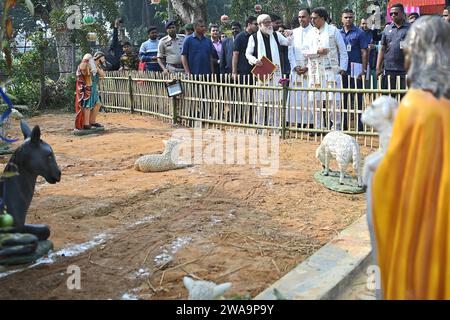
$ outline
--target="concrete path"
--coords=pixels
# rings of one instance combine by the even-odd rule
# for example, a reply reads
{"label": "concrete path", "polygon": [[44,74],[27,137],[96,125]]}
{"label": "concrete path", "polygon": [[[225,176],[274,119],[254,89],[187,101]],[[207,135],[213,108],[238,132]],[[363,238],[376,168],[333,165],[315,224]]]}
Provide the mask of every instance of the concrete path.
{"label": "concrete path", "polygon": [[364,290],[365,284],[364,278],[367,267],[370,262],[371,245],[367,224],[366,216],[364,216],[344,231],[335,239],[330,242],[309,258],[299,265],[284,277],[271,286],[255,298],[255,300],[275,300],[274,289],[277,289],[282,296],[289,300],[318,300],[331,299],[329,300],[364,297],[366,293]]}

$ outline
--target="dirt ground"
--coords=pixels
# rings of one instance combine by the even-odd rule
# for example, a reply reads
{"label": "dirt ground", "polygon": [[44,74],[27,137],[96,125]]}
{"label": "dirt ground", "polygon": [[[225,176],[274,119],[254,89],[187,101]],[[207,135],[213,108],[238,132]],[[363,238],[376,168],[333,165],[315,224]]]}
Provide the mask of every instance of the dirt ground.
{"label": "dirt ground", "polygon": [[[181,281],[184,275],[219,282],[232,282],[232,287],[225,296],[229,298],[254,297],[333,238],[342,230],[361,216],[365,209],[364,195],[346,195],[328,191],[314,180],[313,175],[321,167],[314,155],[319,143],[294,140],[282,141],[280,152],[280,171],[274,176],[261,176],[256,165],[198,165],[186,169],[161,173],[142,173],[134,170],[133,164],[140,155],[163,152],[162,140],[169,138],[173,129],[171,125],[147,116],[123,114],[100,114],[99,121],[109,129],[104,134],[81,137],[72,135],[73,114],[47,114],[27,120],[30,125],[40,124],[42,132],[42,138],[52,146],[62,171],[62,181],[56,185],[49,185],[39,177],[33,201],[28,214],[28,223],[47,223],[51,228],[56,251],[78,244],[85,244],[88,249],[77,255],[59,256],[54,263],[41,265],[0,279],[0,299],[186,299],[188,294]],[[81,290],[68,290],[67,285],[67,268],[73,264],[81,268]],[[6,163],[8,157],[2,157],[2,163]],[[366,155],[370,150],[363,149]]]}

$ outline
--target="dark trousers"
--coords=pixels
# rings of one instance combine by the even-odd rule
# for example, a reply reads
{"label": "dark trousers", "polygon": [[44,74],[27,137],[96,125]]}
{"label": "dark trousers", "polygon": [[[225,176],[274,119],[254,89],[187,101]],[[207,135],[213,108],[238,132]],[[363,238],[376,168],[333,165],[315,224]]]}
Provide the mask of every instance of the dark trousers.
{"label": "dark trousers", "polygon": [[[203,84],[199,85],[196,84],[194,89],[197,94],[198,95],[193,98],[197,98],[201,101],[195,101],[193,107],[189,108],[189,112],[188,116],[201,119],[208,119],[208,108],[210,116],[212,114],[211,103],[207,102],[206,99],[211,97],[211,87]],[[199,75],[194,75],[193,79],[197,81],[206,81],[206,76],[201,78]],[[193,126],[195,122],[192,120],[188,123]]]}
{"label": "dark trousers", "polygon": [[[389,85],[392,90],[396,90],[398,85],[397,81],[397,77],[399,77],[399,85],[400,89],[406,89],[406,75],[404,72],[392,71],[385,70],[385,72],[382,81],[382,89],[389,89]],[[398,96],[397,94],[393,94],[392,97],[397,98]],[[403,98],[404,94],[402,94],[399,98]]]}
{"label": "dark trousers", "polygon": [[[344,110],[342,122],[344,132],[345,131],[349,130],[348,119],[349,115],[354,114],[355,109],[359,111],[362,110],[363,100],[363,94],[361,93],[356,94],[354,93],[349,94],[348,92],[343,95],[343,102]],[[362,89],[363,85],[362,80],[356,79],[356,87],[354,78],[350,78],[346,76],[347,77],[343,77],[343,88],[346,89],[348,88],[353,89]],[[358,130],[363,132],[363,125],[361,121],[361,115],[362,114],[358,113]]]}

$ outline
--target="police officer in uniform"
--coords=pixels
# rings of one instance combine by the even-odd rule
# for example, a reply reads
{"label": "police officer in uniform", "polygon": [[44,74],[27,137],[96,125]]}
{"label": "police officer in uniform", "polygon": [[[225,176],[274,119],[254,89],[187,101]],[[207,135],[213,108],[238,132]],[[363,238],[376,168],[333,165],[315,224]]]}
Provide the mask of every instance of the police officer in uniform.
{"label": "police officer in uniform", "polygon": [[186,35],[177,34],[177,29],[174,21],[171,20],[166,23],[165,27],[168,35],[162,38],[159,45],[157,59],[158,57],[158,62],[162,69],[164,73],[168,74],[171,73],[184,73],[184,69],[182,63],[181,56],[183,44]]}

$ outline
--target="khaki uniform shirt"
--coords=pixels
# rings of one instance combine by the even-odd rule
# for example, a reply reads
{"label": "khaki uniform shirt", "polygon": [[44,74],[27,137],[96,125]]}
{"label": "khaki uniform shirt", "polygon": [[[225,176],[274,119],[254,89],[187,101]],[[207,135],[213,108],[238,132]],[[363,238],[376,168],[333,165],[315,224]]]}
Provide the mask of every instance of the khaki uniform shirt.
{"label": "khaki uniform shirt", "polygon": [[158,49],[158,53],[157,57],[164,59],[167,65],[177,68],[183,68],[182,65],[181,55],[185,36],[178,33],[176,37],[177,38],[173,39],[168,35],[162,38],[159,45]]}

